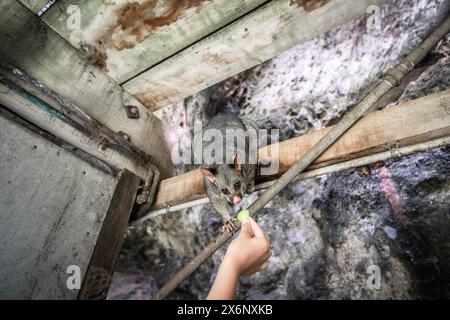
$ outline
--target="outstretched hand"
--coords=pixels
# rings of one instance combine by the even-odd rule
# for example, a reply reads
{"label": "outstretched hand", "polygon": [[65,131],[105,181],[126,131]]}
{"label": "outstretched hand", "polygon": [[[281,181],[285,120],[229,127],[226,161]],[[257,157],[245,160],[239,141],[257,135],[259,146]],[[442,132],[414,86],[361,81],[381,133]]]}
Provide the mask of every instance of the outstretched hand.
{"label": "outstretched hand", "polygon": [[224,258],[220,266],[214,283],[207,298],[210,299],[234,299],[237,285],[239,277],[252,274],[268,268],[268,260],[271,254],[270,247],[270,239],[252,218],[247,218],[243,221],[240,233],[231,243],[228,248]]}
{"label": "outstretched hand", "polygon": [[253,219],[249,217],[243,221],[240,233],[231,243],[228,248],[224,259],[224,263],[228,263],[237,272],[238,276],[249,275],[265,269],[269,266],[267,261],[270,256],[270,239]]}

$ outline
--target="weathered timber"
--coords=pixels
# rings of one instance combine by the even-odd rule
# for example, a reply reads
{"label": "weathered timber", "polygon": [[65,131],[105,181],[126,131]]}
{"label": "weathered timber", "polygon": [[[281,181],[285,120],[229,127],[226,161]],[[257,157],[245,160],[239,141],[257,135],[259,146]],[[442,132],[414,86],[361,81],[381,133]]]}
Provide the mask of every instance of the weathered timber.
{"label": "weathered timber", "polygon": [[[268,0],[195,0],[137,1],[131,0],[125,1],[83,0],[75,2],[71,0],[61,0],[41,17],[51,28],[68,41],[76,48],[83,51],[88,58],[98,65],[111,77],[121,83],[133,77],[208,35],[252,10]],[[77,18],[77,9],[80,13],[80,29],[67,27]],[[29,6],[30,1],[21,0],[22,3]]]}
{"label": "weathered timber", "polygon": [[[72,103],[102,124],[116,133],[123,132],[130,137],[133,144],[151,156],[159,167],[164,177],[170,176],[171,170],[171,162],[170,153],[166,145],[160,120],[151,113],[134,98],[120,87],[118,83],[105,74],[36,16],[19,2],[14,0],[5,0],[0,3],[0,57],[22,70]],[[139,109],[140,119],[129,119],[125,109],[125,105],[134,105]]]}
{"label": "weathered timber", "polygon": [[79,267],[79,277],[83,279],[117,182],[116,178],[99,170],[55,144],[7,119],[0,112],[0,182],[0,232],[2,240],[0,244],[0,299],[76,299],[78,291],[67,287],[67,280],[71,274],[66,273],[70,265]]}
{"label": "weathered timber", "polygon": [[[450,136],[448,137],[440,138],[416,144],[400,147],[396,147],[384,152],[377,153],[322,167],[315,169],[305,171],[298,175],[295,180],[305,180],[324,175],[348,169],[355,169],[383,161],[391,159],[410,155],[415,153],[427,151],[436,148],[450,146]],[[168,207],[147,212],[144,216],[132,222],[132,225],[137,225],[142,223],[149,219],[162,215],[193,207],[206,204],[210,202],[206,196],[199,199],[181,203],[181,204]],[[255,185],[255,192],[267,189],[278,180],[270,180]]]}
{"label": "weathered timber", "polygon": [[370,5],[381,5],[387,1],[381,0],[367,0],[355,1],[341,0],[307,1],[277,0],[271,1],[248,14],[242,18],[227,26],[123,84],[124,88],[150,109],[154,110],[183,99],[212,85],[261,63],[298,44],[302,43],[335,27],[365,14]]}
{"label": "weathered timber", "polygon": [[8,110],[4,106],[0,104],[0,116],[10,121],[15,123],[20,126],[35,134],[40,136],[67,151],[73,154],[91,165],[101,171],[109,175],[116,177],[118,172],[117,168],[113,168],[106,163],[97,158],[96,158],[80,149],[53,135],[29,122]]}
{"label": "weathered timber", "polygon": [[105,299],[108,292],[109,287],[118,257],[126,231],[140,181],[139,177],[126,170],[121,173],[108,210],[105,217],[98,239],[78,296],[78,299]]}
{"label": "weathered timber", "polygon": [[21,3],[32,11],[37,14],[49,1],[50,0],[20,0]]}

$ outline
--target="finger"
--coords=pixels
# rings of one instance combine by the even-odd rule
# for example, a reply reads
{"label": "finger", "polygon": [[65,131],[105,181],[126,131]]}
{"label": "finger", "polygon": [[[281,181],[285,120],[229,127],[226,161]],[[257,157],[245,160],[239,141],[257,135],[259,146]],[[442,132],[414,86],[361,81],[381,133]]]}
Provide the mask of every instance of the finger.
{"label": "finger", "polygon": [[253,218],[250,217],[245,220],[247,220],[248,219],[251,225],[251,227],[253,231],[255,237],[260,238],[266,237],[264,232],[256,222]]}
{"label": "finger", "polygon": [[241,231],[240,235],[251,238],[255,236],[251,223],[249,219],[250,218],[247,218],[243,220],[242,224]]}
{"label": "finger", "polygon": [[267,261],[263,263],[260,267],[261,272],[263,270],[264,270],[268,269],[269,265],[269,262]]}

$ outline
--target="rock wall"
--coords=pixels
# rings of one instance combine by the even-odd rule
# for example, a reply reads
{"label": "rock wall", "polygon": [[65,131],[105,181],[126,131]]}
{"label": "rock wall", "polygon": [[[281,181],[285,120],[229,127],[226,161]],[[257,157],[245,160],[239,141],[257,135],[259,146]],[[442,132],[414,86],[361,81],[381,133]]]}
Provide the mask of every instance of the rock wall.
{"label": "rock wall", "polygon": [[[353,169],[291,184],[264,209],[265,213],[258,217],[258,222],[271,238],[273,252],[268,270],[241,279],[238,291],[239,299],[398,299],[450,297],[450,148],[442,148],[368,166],[369,175],[360,175]],[[182,102],[159,111],[158,116],[167,122],[166,134],[173,147],[183,152],[191,141],[193,121],[207,119],[220,112],[236,113],[253,120],[262,128],[280,128],[282,140],[333,124],[372,87],[384,71],[395,64],[418,44],[448,15],[450,4],[448,0],[421,1],[396,0],[382,8],[380,29],[368,31],[365,17],[347,24],[294,48],[259,66],[204,91]],[[193,257],[220,231],[221,220],[208,204],[155,218],[144,225],[130,230],[122,250],[109,298],[146,299],[173,274]],[[424,71],[415,81],[411,82],[396,103],[450,88],[450,36],[446,37],[423,63]],[[170,298],[202,299],[206,296],[225,251],[226,245],[203,265],[172,294]],[[380,270],[380,288],[366,283],[374,270]],[[179,165],[176,172],[190,170],[193,166]],[[245,199],[244,206],[258,198],[255,194]]]}

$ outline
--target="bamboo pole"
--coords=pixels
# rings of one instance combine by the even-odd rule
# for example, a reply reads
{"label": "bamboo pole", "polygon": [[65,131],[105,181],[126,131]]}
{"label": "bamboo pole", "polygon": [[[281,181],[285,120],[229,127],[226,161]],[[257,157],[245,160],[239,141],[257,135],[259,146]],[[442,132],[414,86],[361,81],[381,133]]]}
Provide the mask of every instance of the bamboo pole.
{"label": "bamboo pole", "polygon": [[[407,74],[427,55],[428,51],[442,39],[446,34],[450,32],[450,17],[448,17],[433,33],[396,66],[389,70],[375,89],[364,97],[360,103],[344,115],[338,124],[316,144],[295,164],[291,167],[268,189],[248,208],[250,216],[254,216],[286,186],[294,179],[309,165],[326,150],[344,133],[363,116],[368,113],[380,98],[391,89],[398,85],[402,78]],[[208,258],[224,244],[232,236],[228,233],[224,232],[215,239],[161,288],[151,299],[158,300],[166,298],[183,281],[190,275]]]}

